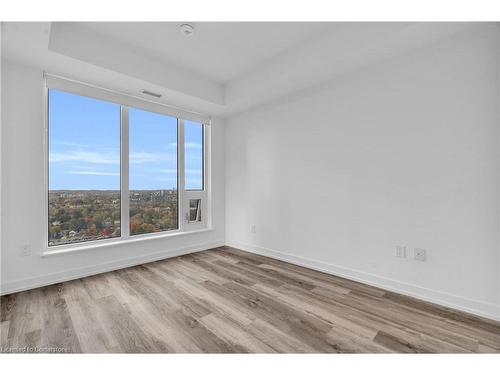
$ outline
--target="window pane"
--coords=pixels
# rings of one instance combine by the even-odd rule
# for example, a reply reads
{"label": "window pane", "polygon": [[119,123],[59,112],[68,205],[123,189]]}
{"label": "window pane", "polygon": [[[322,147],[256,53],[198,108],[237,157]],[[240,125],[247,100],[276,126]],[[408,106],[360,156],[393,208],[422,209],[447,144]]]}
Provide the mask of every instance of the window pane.
{"label": "window pane", "polygon": [[130,227],[130,234],[133,235],[178,229],[177,160],[177,118],[132,108],[129,111],[129,153]]}
{"label": "window pane", "polygon": [[184,121],[185,143],[185,190],[204,190],[203,181],[203,124],[189,121]]}
{"label": "window pane", "polygon": [[120,105],[51,89],[49,89],[49,175],[48,210],[49,246],[108,238],[120,236]]}
{"label": "window pane", "polygon": [[189,222],[192,222],[201,221],[201,199],[190,199],[189,202]]}

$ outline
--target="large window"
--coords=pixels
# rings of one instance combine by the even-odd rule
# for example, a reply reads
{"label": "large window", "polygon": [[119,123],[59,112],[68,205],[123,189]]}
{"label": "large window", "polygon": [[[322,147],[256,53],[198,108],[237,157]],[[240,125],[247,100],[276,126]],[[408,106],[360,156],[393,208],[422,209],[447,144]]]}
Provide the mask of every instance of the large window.
{"label": "large window", "polygon": [[177,118],[132,108],[129,111],[129,169],[130,229],[130,234],[132,235],[164,231],[178,228],[178,213],[177,142]]}
{"label": "large window", "polygon": [[[117,100],[106,101],[76,94],[57,88],[48,88],[47,138],[48,142],[48,228],[47,245],[51,247],[98,240],[126,239],[131,236],[152,235],[169,231],[185,231],[206,227],[207,223],[204,207],[206,207],[205,170],[205,125],[166,114],[160,110],[150,110],[152,105],[144,107],[124,105]],[[192,198],[196,198],[196,204],[192,203]]]}
{"label": "large window", "polygon": [[54,90],[49,90],[49,166],[48,217],[49,245],[53,245],[102,239],[120,236],[120,105]]}

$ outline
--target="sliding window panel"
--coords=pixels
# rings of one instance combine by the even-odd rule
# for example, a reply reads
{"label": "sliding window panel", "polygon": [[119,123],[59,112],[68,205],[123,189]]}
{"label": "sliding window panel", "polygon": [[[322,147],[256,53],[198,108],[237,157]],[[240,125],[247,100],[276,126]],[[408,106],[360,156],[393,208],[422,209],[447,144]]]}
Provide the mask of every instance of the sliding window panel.
{"label": "sliding window panel", "polygon": [[48,246],[64,245],[74,243],[120,237],[120,112],[120,105],[49,88],[48,96]]}
{"label": "sliding window panel", "polygon": [[177,118],[157,113],[141,110],[134,108],[129,108],[129,199],[130,235],[136,235],[160,232],[178,229],[178,175]]}

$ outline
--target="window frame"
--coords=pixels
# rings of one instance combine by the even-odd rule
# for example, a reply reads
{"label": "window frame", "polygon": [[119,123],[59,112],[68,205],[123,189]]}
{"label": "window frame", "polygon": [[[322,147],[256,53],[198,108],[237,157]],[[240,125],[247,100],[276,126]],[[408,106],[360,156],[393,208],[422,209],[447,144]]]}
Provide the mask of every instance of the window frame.
{"label": "window frame", "polygon": [[[42,256],[123,244],[152,239],[161,239],[175,236],[212,230],[211,223],[210,174],[210,119],[197,113],[184,110],[157,102],[77,81],[67,79],[44,73],[43,85],[44,119],[43,144],[44,160],[44,170],[43,193],[45,229],[43,239]],[[77,95],[115,103],[120,105],[120,199],[121,223],[120,237],[110,238],[49,246],[49,174],[49,88]],[[134,235],[130,235],[129,198],[129,111],[131,107],[146,111],[177,118],[177,202],[178,208],[177,212],[178,228],[172,230]],[[203,152],[202,175],[203,190],[184,190],[185,175],[184,164],[185,153],[184,140],[184,120],[197,122],[203,124]],[[202,199],[202,221],[193,224],[186,220],[185,214],[189,208],[189,199]]]}

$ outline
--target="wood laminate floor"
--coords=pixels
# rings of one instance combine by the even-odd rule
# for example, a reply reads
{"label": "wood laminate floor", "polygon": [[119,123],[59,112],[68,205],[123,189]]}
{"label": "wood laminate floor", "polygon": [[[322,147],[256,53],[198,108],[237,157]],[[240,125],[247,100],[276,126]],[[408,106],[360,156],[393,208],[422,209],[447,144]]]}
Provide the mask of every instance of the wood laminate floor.
{"label": "wood laminate floor", "polygon": [[500,324],[495,322],[291,264],[229,248],[223,247],[13,294],[1,297],[1,346],[4,351],[26,347],[47,352],[71,352],[230,353],[234,352],[329,353],[447,353],[500,352]]}

